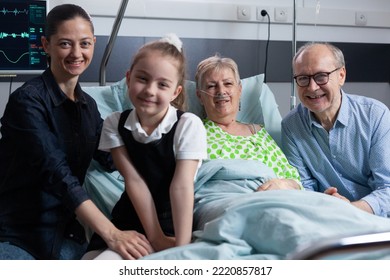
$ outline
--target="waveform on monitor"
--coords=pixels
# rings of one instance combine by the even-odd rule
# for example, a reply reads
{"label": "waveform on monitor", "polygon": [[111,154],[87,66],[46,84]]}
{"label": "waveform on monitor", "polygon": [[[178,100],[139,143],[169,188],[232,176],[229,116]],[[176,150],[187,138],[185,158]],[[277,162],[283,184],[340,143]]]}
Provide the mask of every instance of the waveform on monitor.
{"label": "waveform on monitor", "polygon": [[12,33],[0,32],[0,39],[9,38],[7,37],[18,38],[29,38],[29,33],[25,32],[19,33],[20,34],[16,33]]}
{"label": "waveform on monitor", "polygon": [[0,54],[4,55],[4,56],[10,63],[17,64],[22,58],[23,57],[30,54],[28,53],[30,52],[25,52],[21,55],[15,60],[11,60],[6,54],[4,51],[0,50]]}
{"label": "waveform on monitor", "polygon": [[4,15],[10,14],[14,14],[16,16],[22,14],[28,15],[29,11],[27,9],[19,10],[15,8],[14,10],[9,10],[3,7],[1,11],[0,9],[0,13],[2,13]]}

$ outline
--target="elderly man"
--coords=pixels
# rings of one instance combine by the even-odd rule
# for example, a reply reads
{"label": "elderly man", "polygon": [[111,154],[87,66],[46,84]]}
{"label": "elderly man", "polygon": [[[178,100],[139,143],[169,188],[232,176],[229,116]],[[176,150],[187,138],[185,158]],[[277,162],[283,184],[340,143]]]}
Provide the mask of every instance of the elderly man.
{"label": "elderly man", "polygon": [[299,49],[293,59],[293,69],[298,93],[301,103],[282,120],[282,147],[288,159],[299,171],[303,186],[308,190],[319,191],[342,199],[365,211],[384,217],[390,216],[390,111],[385,105],[376,100],[366,97],[348,94],[342,90],[346,77],[346,70],[344,58],[342,51],[330,43],[308,43]]}

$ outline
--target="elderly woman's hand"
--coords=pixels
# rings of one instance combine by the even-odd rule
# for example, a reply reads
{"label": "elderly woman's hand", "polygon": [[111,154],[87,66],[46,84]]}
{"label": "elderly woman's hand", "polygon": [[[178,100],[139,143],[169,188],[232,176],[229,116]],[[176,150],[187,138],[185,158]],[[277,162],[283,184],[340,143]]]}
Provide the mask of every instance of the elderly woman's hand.
{"label": "elderly woman's hand", "polygon": [[260,186],[258,187],[257,191],[279,190],[293,190],[291,189],[299,190],[300,188],[299,184],[295,181],[291,179],[281,179],[275,178],[277,179],[272,179],[266,182]]}

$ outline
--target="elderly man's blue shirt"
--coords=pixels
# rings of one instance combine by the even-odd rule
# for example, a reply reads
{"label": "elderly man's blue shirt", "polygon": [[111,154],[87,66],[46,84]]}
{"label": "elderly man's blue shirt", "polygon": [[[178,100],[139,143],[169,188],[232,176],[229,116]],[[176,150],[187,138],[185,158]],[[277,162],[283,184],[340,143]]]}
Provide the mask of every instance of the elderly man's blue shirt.
{"label": "elderly man's blue shirt", "polygon": [[332,186],[337,187],[339,193],[352,201],[363,199],[370,205],[376,215],[385,216],[390,216],[390,111],[383,103],[367,97],[352,95],[342,92],[342,103],[334,126],[328,133],[318,122],[309,110],[300,104],[285,117],[282,122],[282,137],[283,149],[292,165],[298,168],[303,185],[306,189],[323,192],[327,188]]}

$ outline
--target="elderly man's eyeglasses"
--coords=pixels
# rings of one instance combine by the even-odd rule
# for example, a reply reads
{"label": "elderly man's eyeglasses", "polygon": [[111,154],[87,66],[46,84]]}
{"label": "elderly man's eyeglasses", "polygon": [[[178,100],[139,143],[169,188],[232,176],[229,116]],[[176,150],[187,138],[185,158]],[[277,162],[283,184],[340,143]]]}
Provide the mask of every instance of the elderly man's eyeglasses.
{"label": "elderly man's eyeglasses", "polygon": [[314,82],[319,86],[327,84],[329,80],[329,75],[338,70],[342,68],[340,67],[333,70],[334,71],[326,72],[320,72],[313,75],[300,75],[294,76],[294,78],[298,86],[303,87],[307,87],[310,83],[311,78],[313,78]]}

